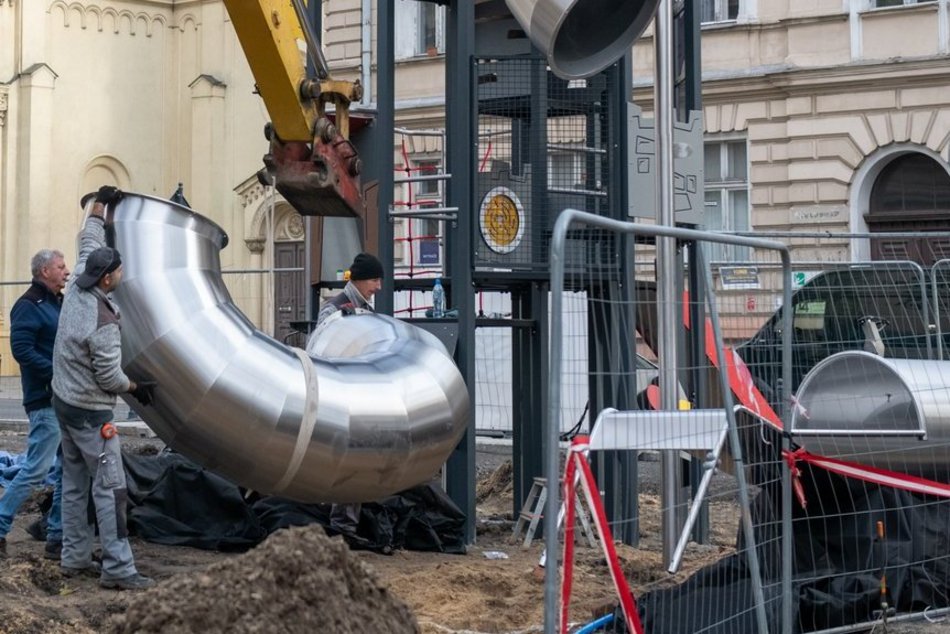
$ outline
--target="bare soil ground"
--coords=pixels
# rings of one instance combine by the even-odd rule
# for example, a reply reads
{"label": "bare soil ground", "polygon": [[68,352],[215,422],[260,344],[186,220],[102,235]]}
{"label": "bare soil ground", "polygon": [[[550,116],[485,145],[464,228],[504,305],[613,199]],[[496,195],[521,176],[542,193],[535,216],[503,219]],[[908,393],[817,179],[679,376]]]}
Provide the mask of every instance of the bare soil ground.
{"label": "bare soil ground", "polygon": [[[14,634],[121,632],[165,633],[281,632],[470,634],[540,632],[543,619],[543,586],[538,565],[542,544],[536,540],[527,550],[510,543],[512,498],[510,463],[497,459],[480,469],[477,543],[463,556],[397,550],[391,557],[363,551],[351,552],[340,538],[327,538],[319,525],[277,532],[252,551],[239,555],[157,545],[133,538],[132,544],[139,570],[161,582],[156,588],[138,593],[100,589],[95,578],[63,579],[57,562],[42,558],[42,543],[34,541],[23,529],[38,517],[37,496],[27,503],[8,538],[10,557],[0,568],[0,632]],[[713,509],[712,544],[688,549],[683,571],[673,577],[661,571],[659,501],[655,496],[642,495],[641,548],[617,546],[622,567],[635,592],[680,582],[695,570],[731,552],[736,532],[734,507]],[[585,623],[615,604],[615,596],[600,548],[578,547],[571,621]],[[26,443],[22,432],[0,432],[0,449],[19,452]],[[945,634],[950,628],[923,624],[887,628],[889,632]],[[153,446],[158,441],[128,440],[127,445]]]}

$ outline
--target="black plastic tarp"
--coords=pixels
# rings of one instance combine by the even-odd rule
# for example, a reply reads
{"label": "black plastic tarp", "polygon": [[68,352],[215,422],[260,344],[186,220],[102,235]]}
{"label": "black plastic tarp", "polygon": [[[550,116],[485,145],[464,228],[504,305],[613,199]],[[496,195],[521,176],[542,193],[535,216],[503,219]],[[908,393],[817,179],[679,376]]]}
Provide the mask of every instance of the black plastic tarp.
{"label": "black plastic tarp", "polygon": [[[152,542],[224,551],[246,550],[260,542],[270,533],[281,528],[319,523],[326,527],[329,534],[329,505],[298,503],[287,499],[250,493],[218,475],[193,463],[180,454],[167,450],[154,455],[123,454],[129,492],[128,522],[131,533]],[[386,552],[396,548],[451,553],[464,553],[464,514],[436,484],[425,484],[375,502],[362,505],[357,539],[348,539],[351,546]]]}
{"label": "black plastic tarp", "polygon": [[[803,464],[801,477],[808,508],[793,502],[793,599],[794,632],[805,633],[844,625],[870,624],[881,617],[882,601],[900,614],[950,606],[950,502],[842,477]],[[636,598],[645,631],[652,634],[711,633],[721,634],[758,631],[746,555],[740,552],[706,567],[678,586],[650,592]],[[768,630],[779,631],[781,608],[781,507],[777,477],[758,490],[752,508],[759,559],[763,574]],[[886,578],[887,595],[881,596],[881,578]],[[879,537],[878,522],[882,523],[884,538]],[[744,541],[740,534],[736,543],[741,550]]]}

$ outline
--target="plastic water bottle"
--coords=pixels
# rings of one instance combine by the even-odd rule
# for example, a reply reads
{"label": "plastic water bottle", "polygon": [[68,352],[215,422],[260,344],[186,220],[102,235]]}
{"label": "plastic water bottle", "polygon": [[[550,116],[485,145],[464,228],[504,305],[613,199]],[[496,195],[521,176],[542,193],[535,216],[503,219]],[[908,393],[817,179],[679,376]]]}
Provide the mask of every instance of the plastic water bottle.
{"label": "plastic water bottle", "polygon": [[441,283],[441,278],[437,277],[435,280],[432,293],[432,318],[443,318],[445,314],[445,302],[444,289]]}

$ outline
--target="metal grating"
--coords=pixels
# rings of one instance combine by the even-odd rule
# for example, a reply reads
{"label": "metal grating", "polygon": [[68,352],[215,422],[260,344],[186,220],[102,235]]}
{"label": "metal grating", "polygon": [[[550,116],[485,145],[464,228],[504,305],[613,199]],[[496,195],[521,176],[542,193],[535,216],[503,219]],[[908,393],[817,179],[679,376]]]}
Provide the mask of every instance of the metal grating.
{"label": "metal grating", "polygon": [[[476,218],[473,253],[476,270],[517,276],[547,273],[551,229],[558,214],[567,207],[604,215],[614,215],[619,206],[609,186],[616,158],[611,152],[611,138],[607,71],[586,80],[565,81],[553,75],[542,58],[521,57],[475,60],[478,141],[476,163],[478,169],[473,207]],[[615,266],[614,248],[600,244],[584,260]],[[590,243],[578,240],[575,248],[589,248]]]}

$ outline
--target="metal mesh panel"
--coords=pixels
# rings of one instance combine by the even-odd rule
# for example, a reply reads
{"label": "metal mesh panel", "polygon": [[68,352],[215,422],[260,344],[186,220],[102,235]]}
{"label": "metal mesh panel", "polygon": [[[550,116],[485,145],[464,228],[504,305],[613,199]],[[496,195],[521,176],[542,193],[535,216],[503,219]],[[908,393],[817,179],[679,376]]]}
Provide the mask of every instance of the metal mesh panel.
{"label": "metal mesh panel", "polygon": [[[760,614],[778,615],[782,566],[780,498],[782,469],[781,436],[772,432],[770,449],[763,450],[759,440],[768,430],[756,416],[737,415],[736,444],[726,442],[727,417],[724,409],[712,417],[715,434],[726,447],[719,460],[707,458],[717,444],[702,445],[697,419],[666,424],[652,418],[662,406],[657,359],[661,307],[657,301],[658,280],[651,247],[639,244],[624,281],[613,268],[588,267],[586,255],[600,249],[618,262],[630,256],[619,250],[634,238],[621,238],[616,232],[580,226],[569,231],[572,240],[586,242],[585,247],[567,251],[560,332],[551,331],[562,343],[561,363],[551,371],[562,376],[559,398],[564,430],[564,410],[575,411],[578,405],[562,385],[588,385],[590,419],[570,432],[593,433],[592,442],[611,407],[622,412],[641,412],[648,417],[617,428],[612,450],[592,450],[590,456],[613,537],[627,543],[618,547],[620,566],[640,606],[646,632],[718,631],[742,633],[759,630]],[[677,400],[682,407],[715,408],[724,404],[715,369],[728,354],[710,343],[696,351],[684,347],[679,353]],[[704,505],[698,506],[691,532],[695,541],[682,551],[682,560],[673,574],[665,570],[664,525],[670,517],[681,527],[688,517],[691,484],[694,490],[709,475]],[[712,339],[702,290],[691,288],[687,270],[674,295],[672,310],[678,330],[698,328]],[[735,600],[727,603],[702,596],[697,587],[730,588]],[[757,589],[749,570],[753,554],[762,572],[762,585]],[[667,464],[682,478],[665,493]],[[737,456],[745,457],[744,483],[735,468]],[[743,511],[749,512],[749,532],[744,532],[740,521]],[[692,453],[644,448],[651,446],[679,447]]]}
{"label": "metal mesh panel", "polygon": [[476,61],[475,75],[478,100],[478,134],[476,190],[474,208],[477,212],[474,252],[475,267],[480,270],[514,272],[543,272],[547,270],[551,227],[558,213],[568,207],[600,214],[619,207],[610,200],[608,186],[612,175],[608,150],[609,128],[607,82],[603,74],[584,80],[568,82],[549,73],[544,59],[519,57]]}
{"label": "metal mesh panel", "polygon": [[[837,632],[887,629],[885,623],[947,612],[950,605],[950,561],[945,542],[950,519],[950,367],[942,358],[947,329],[950,264],[941,261],[927,270],[912,262],[884,261],[862,263],[845,261],[858,247],[848,238],[807,239],[791,234],[793,291],[790,302],[783,301],[781,267],[775,251],[748,247],[749,262],[714,262],[708,275],[710,297],[704,307],[687,269],[699,265],[690,254],[675,300],[676,324],[695,336],[704,317],[717,316],[726,344],[717,353],[708,321],[703,342],[679,351],[677,369],[680,397],[695,408],[717,407],[728,396],[736,404],[736,441],[727,440],[717,463],[706,451],[690,452],[691,464],[674,455],[681,481],[667,480],[671,472],[644,450],[592,453],[598,489],[604,497],[611,532],[631,545],[618,546],[620,566],[638,604],[645,632]],[[652,424],[652,440],[687,445],[692,431],[683,419],[657,426],[659,395],[652,380],[644,387],[630,368],[656,351],[658,316],[653,248],[639,244],[628,292],[610,276],[567,264],[562,323],[579,310],[590,316],[584,333],[551,332],[563,342],[565,360],[552,371],[576,375],[590,384],[592,419],[612,407],[635,414],[615,437],[639,447]],[[681,519],[705,476],[710,477],[705,510],[695,513],[696,525],[677,572],[667,572],[663,549],[664,512]],[[569,362],[571,346],[588,351],[588,367]],[[781,385],[783,359],[792,364],[790,385]],[[728,367],[729,391],[718,390],[721,368]],[[600,243],[607,236],[589,228],[585,236]],[[761,591],[756,588],[753,558],[760,571]],[[790,402],[779,397],[784,386],[794,394]],[[746,510],[752,530],[745,530],[742,518]],[[791,347],[783,348],[782,335],[790,336]]]}

